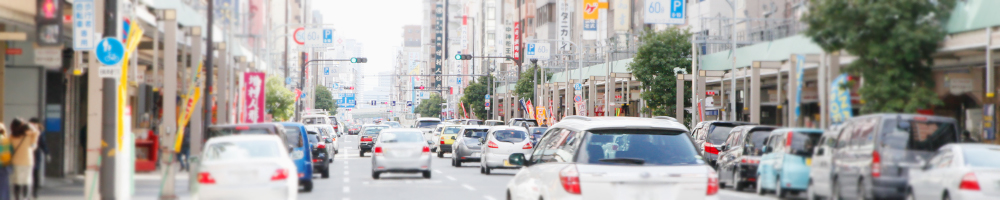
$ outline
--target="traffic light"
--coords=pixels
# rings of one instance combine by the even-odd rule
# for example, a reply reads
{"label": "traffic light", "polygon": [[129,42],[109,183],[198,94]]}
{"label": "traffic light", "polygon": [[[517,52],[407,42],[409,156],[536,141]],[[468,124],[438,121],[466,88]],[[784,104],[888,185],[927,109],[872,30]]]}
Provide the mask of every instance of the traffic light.
{"label": "traffic light", "polygon": [[420,91],[421,90],[424,90],[426,88],[423,86],[419,86]]}
{"label": "traffic light", "polygon": [[37,8],[36,17],[36,42],[42,46],[49,46],[62,45],[62,22],[63,18],[60,7],[60,1],[56,0],[37,0],[36,3]]}
{"label": "traffic light", "polygon": [[471,60],[473,58],[472,55],[468,54],[456,54],[455,57],[456,60]]}
{"label": "traffic light", "polygon": [[367,62],[367,58],[363,57],[353,57],[350,59],[351,63],[365,63]]}

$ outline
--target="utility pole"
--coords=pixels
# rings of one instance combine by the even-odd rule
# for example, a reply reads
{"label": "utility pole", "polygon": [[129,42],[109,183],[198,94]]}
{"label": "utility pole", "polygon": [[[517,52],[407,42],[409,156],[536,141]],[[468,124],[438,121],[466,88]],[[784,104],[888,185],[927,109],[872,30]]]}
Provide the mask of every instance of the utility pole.
{"label": "utility pole", "polygon": [[[89,87],[101,87],[103,88],[99,94],[102,95],[102,100],[95,102],[88,102],[91,104],[101,104],[102,113],[96,118],[100,119],[100,124],[103,128],[99,133],[102,146],[98,147],[100,159],[99,166],[99,183],[98,189],[101,199],[115,199],[115,158],[113,153],[118,145],[117,136],[117,130],[109,127],[116,127],[117,121],[117,81],[113,78],[101,78],[100,85],[92,85]],[[104,0],[103,21],[103,36],[120,39],[117,33],[121,33],[117,24],[119,21],[118,4],[118,0]],[[122,61],[123,65],[127,66],[126,61]],[[95,74],[96,70],[91,72]]]}
{"label": "utility pole", "polygon": [[[177,125],[177,103],[170,101],[162,101],[163,113],[159,138],[161,138],[160,157],[161,162],[160,165],[163,172],[163,180],[160,190],[160,200],[166,200],[177,199],[175,192],[175,185],[176,161],[174,161],[174,150],[173,146]],[[177,30],[176,9],[161,10],[164,30],[163,50],[164,58],[163,65],[164,69],[162,81],[163,81],[163,87],[162,91],[164,98],[176,99],[177,93],[177,69],[178,65],[177,52]]]}
{"label": "utility pole", "polygon": [[[284,70],[284,79],[286,79],[287,80],[290,76],[288,62],[289,44],[288,37],[284,37],[284,44],[283,63],[277,66],[283,66]],[[285,24],[290,24],[289,17],[290,13],[289,6],[291,0],[285,0]],[[287,29],[286,27],[284,33],[287,34]]]}

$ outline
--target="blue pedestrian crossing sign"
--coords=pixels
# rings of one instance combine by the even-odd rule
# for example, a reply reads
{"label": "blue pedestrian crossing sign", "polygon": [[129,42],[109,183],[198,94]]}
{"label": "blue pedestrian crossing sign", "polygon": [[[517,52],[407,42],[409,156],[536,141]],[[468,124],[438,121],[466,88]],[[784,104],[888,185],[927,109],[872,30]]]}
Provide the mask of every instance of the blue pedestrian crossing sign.
{"label": "blue pedestrian crossing sign", "polygon": [[324,67],[324,75],[330,75],[330,68],[328,67]]}
{"label": "blue pedestrian crossing sign", "polygon": [[122,61],[124,53],[124,47],[120,40],[116,38],[112,37],[106,37],[99,43],[95,50],[98,61],[105,65],[117,65]]}

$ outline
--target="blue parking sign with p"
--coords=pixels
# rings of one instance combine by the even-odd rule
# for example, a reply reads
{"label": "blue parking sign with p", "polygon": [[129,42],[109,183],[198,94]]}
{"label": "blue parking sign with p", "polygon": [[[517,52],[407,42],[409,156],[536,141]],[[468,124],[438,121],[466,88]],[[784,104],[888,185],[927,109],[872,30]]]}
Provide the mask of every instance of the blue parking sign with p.
{"label": "blue parking sign with p", "polygon": [[535,44],[529,43],[527,44],[526,45],[526,54],[529,55],[535,55]]}
{"label": "blue parking sign with p", "polygon": [[670,11],[671,9],[670,17],[673,18],[683,18],[684,16],[684,0],[671,0]]}
{"label": "blue parking sign with p", "polygon": [[332,29],[323,29],[323,43],[332,43],[333,41],[333,33]]}

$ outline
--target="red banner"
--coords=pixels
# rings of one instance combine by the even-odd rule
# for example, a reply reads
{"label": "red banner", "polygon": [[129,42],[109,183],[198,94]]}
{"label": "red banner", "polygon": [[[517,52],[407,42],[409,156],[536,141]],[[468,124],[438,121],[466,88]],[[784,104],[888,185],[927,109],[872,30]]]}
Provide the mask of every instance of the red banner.
{"label": "red banner", "polygon": [[245,115],[243,123],[260,123],[264,122],[265,113],[264,112],[265,92],[264,88],[265,82],[265,74],[262,72],[246,72],[244,75],[245,86],[244,91],[245,105],[243,106],[245,109],[244,115]]}

